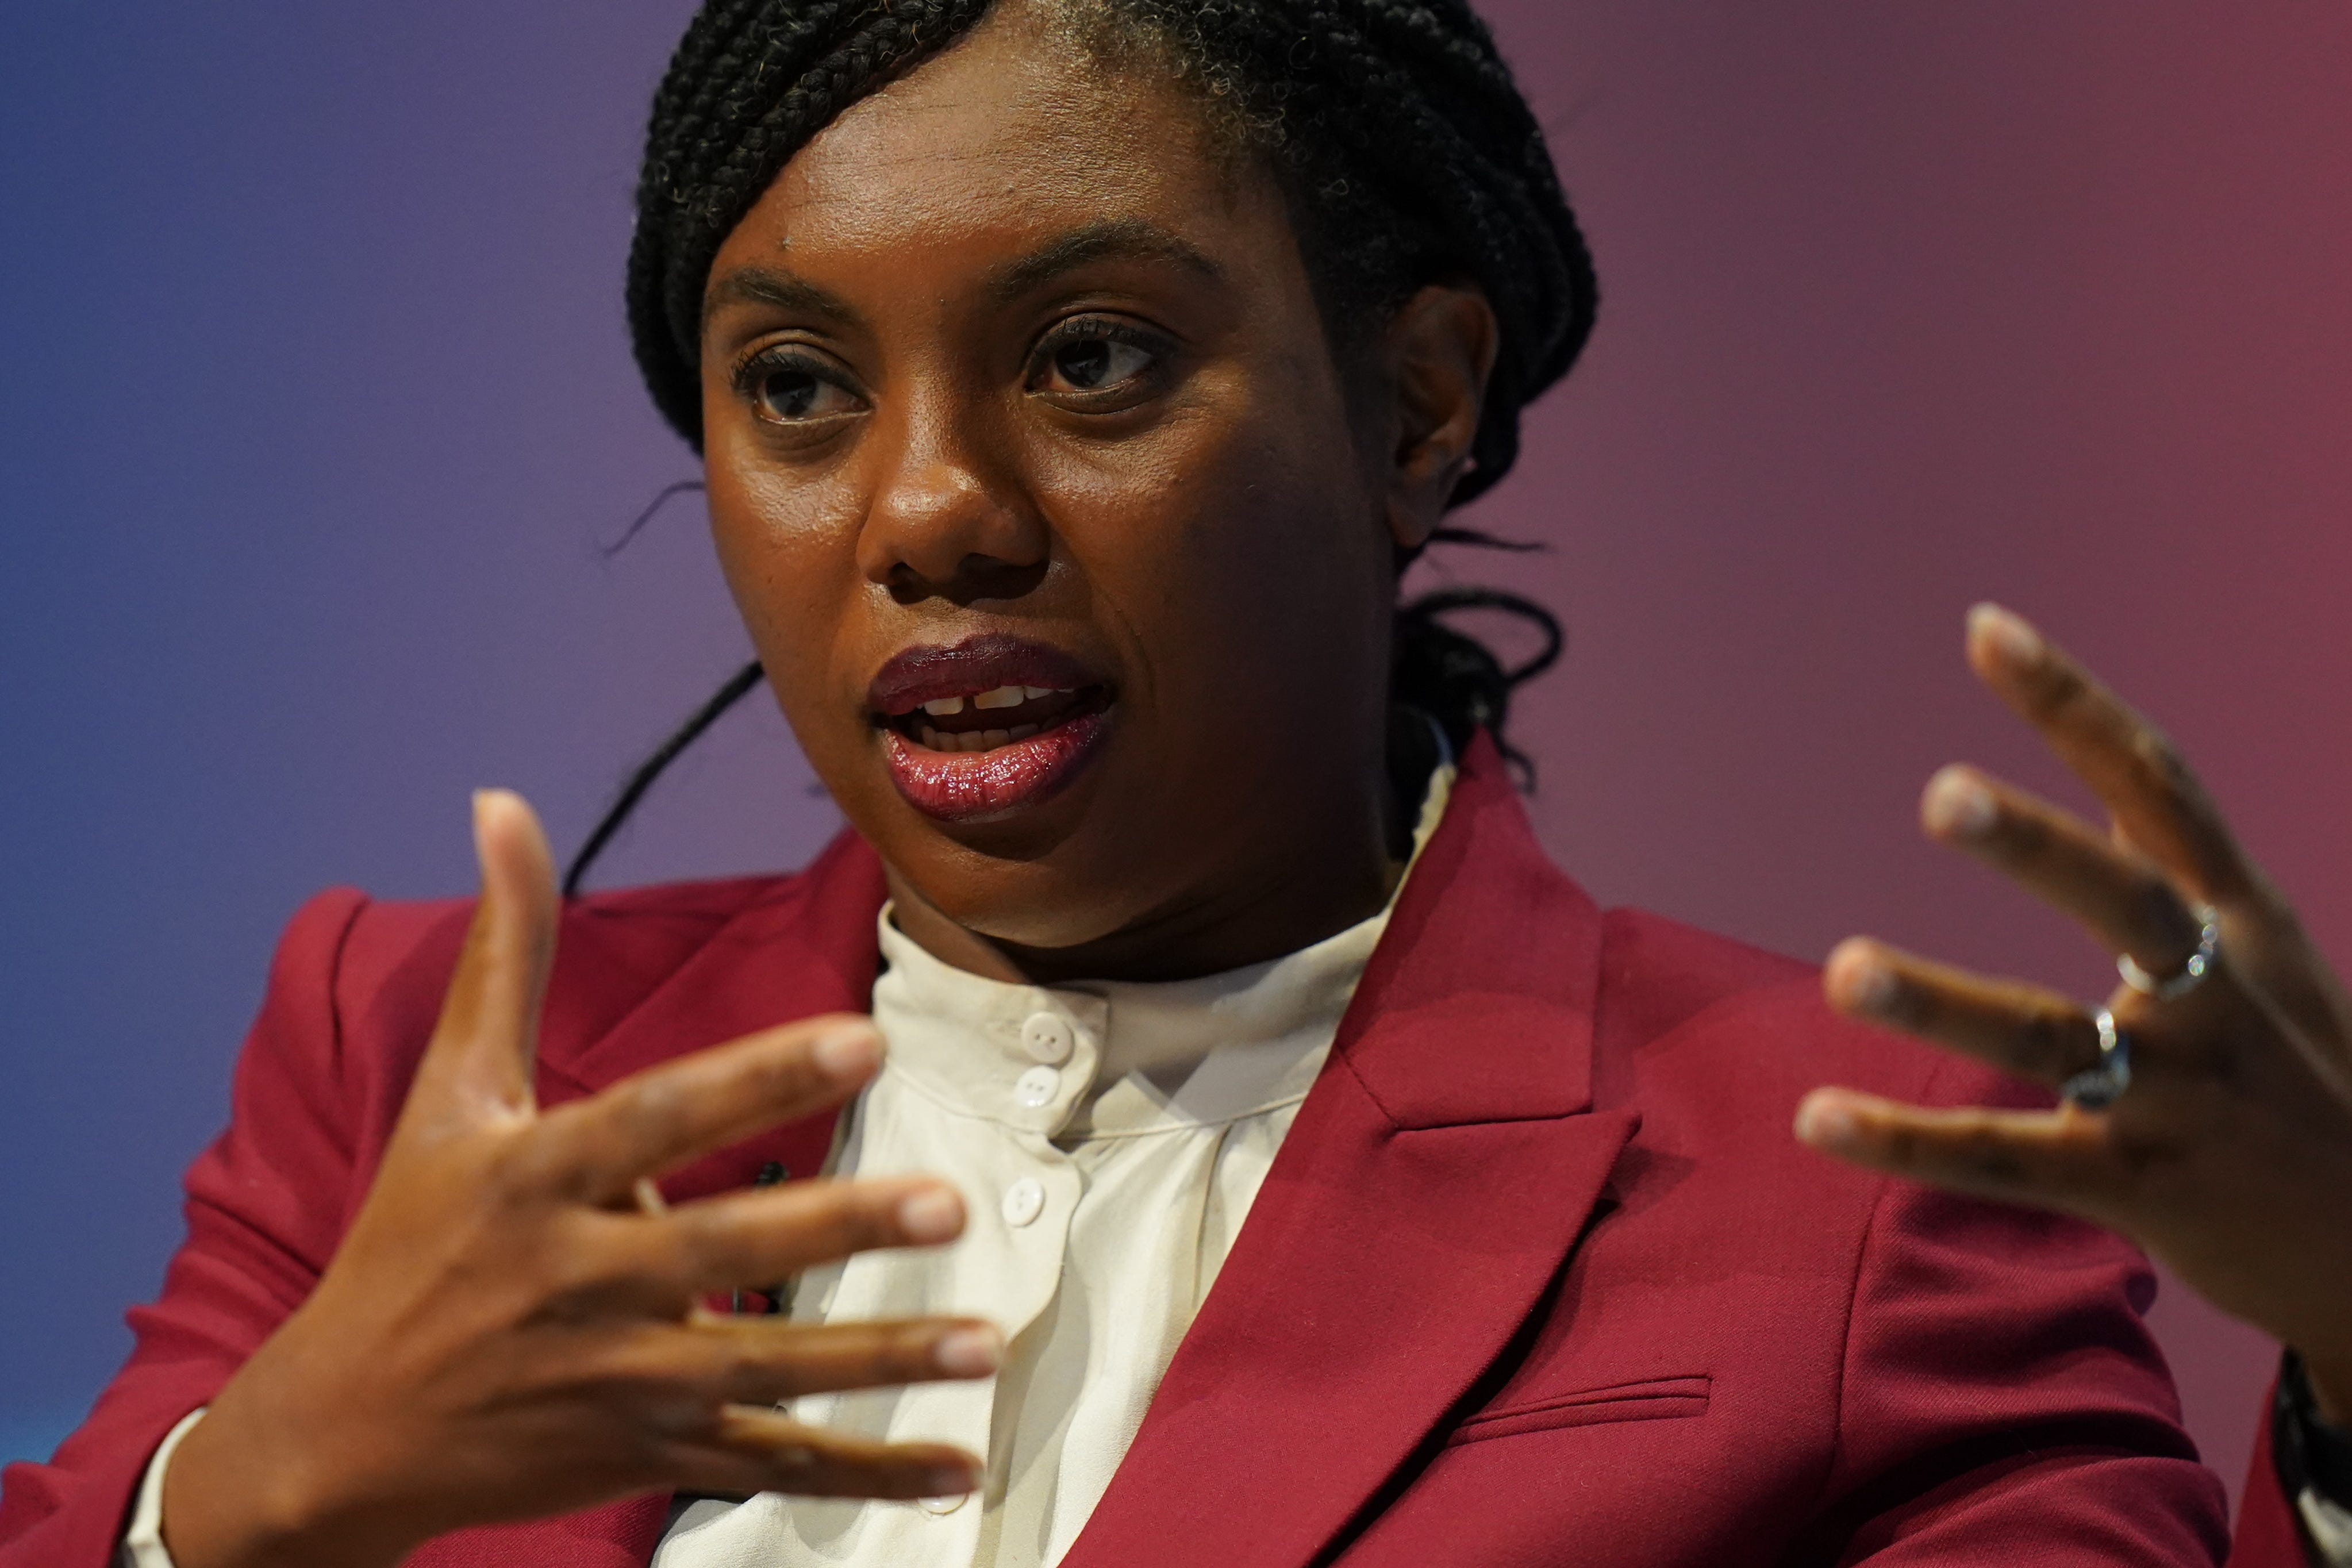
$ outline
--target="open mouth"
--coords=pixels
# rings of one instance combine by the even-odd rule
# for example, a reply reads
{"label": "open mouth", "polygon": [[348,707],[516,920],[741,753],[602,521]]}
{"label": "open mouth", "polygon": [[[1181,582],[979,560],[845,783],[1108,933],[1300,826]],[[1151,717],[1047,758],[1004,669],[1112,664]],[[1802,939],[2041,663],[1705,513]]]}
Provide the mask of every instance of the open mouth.
{"label": "open mouth", "polygon": [[969,822],[1003,816],[1043,801],[1066,787],[1099,751],[1116,701],[1112,685],[1059,649],[1014,638],[989,636],[952,646],[911,647],[888,661],[869,690],[869,713],[882,734],[886,760],[900,795],[919,810],[942,820]]}
{"label": "open mouth", "polygon": [[1072,689],[1005,684],[984,691],[933,698],[887,722],[906,739],[932,752],[956,753],[982,752],[1022,742],[1108,705],[1108,689],[1100,686]]}

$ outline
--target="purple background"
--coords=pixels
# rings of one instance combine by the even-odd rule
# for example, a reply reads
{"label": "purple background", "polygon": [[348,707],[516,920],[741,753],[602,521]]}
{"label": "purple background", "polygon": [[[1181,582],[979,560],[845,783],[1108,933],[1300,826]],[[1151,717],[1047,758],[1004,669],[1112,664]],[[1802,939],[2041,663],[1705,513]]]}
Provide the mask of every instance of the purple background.
{"label": "purple background", "polygon": [[[1477,521],[1553,544],[1538,561],[1457,560],[1549,596],[1573,627],[1570,661],[1525,701],[1519,732],[1544,766],[1537,814],[1549,846],[1593,889],[1809,956],[1853,929],[2096,991],[2101,957],[2063,924],[1916,838],[1915,790],[1938,763],[1963,756],[2063,788],[1958,661],[1965,605],[1996,595],[2045,620],[2186,742],[2333,952],[2352,952],[2352,837],[2343,830],[2352,468],[2352,9],[2307,2],[1906,5],[1489,0],[1596,241],[1608,300],[1587,364],[1534,418],[1525,468]],[[686,4],[18,2],[0,10],[0,1015],[9,1051],[0,1131],[0,1458],[39,1452],[70,1424],[124,1349],[121,1306],[150,1292],[177,1230],[175,1174],[212,1131],[274,931],[306,892],[338,880],[403,897],[465,888],[467,790],[515,784],[574,843],[625,765],[746,654],[688,500],[613,562],[598,549],[690,460],[643,401],[616,301],[639,118]],[[606,870],[635,880],[796,863],[835,822],[770,710],[733,719],[657,797]],[[2174,1290],[2158,1310],[2200,1443],[2236,1485],[2271,1351]]]}

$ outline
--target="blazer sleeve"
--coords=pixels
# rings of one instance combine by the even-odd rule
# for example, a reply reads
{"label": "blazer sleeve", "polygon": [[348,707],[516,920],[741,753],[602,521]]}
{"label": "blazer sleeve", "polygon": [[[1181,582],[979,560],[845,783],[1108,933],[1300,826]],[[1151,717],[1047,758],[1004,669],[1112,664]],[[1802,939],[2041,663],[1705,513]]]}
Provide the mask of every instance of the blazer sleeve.
{"label": "blazer sleeve", "polygon": [[109,1568],[149,1458],[175,1424],[211,1397],[311,1289],[339,1241],[353,1200],[355,1130],[335,997],[337,969],[366,898],[345,889],[319,895],[298,913],[280,941],[263,1004],[235,1069],[229,1127],[195,1160],[185,1178],[185,1238],[170,1263],[160,1300],[128,1314],[135,1348],[83,1423],[47,1464],[13,1464],[0,1479],[0,1568]]}
{"label": "blazer sleeve", "polygon": [[[2221,1563],[2229,1548],[2225,1494],[2181,1427],[2177,1395],[2142,1315],[2154,1298],[2155,1278],[2139,1253],[2105,1231],[2062,1216],[1979,1202],[1894,1180],[1877,1196],[1857,1268],[1840,1393],[1837,1445],[1829,1487],[1831,1542],[1821,1560],[1885,1568],[1913,1564],[2078,1568],[2084,1564],[2206,1565]],[[2021,1091],[1956,1064],[1936,1075],[1932,1100],[2019,1104]],[[2270,1558],[2247,1558],[2241,1568],[2290,1568]]]}

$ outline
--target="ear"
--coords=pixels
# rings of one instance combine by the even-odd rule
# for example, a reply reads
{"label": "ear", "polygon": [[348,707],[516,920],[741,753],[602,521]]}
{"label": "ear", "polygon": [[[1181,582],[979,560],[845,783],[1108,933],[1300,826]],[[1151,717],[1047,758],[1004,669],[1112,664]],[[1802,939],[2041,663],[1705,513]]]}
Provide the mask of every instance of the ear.
{"label": "ear", "polygon": [[1423,288],[1399,310],[1386,333],[1386,359],[1393,404],[1390,413],[1386,510],[1391,533],[1400,548],[1419,549],[1439,525],[1458,483],[1469,468],[1488,386],[1499,350],[1499,330],[1495,312],[1482,291],[1465,285],[1434,284]]}

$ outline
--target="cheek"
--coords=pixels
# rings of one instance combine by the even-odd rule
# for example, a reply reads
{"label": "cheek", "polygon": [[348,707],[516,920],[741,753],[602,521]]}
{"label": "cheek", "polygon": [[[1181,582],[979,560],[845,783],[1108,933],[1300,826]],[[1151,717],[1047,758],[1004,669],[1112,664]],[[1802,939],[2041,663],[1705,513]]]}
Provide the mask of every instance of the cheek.
{"label": "cheek", "polygon": [[1230,716],[1235,708],[1326,700],[1334,682],[1362,682],[1361,662],[1382,650],[1346,628],[1384,626],[1389,571],[1384,536],[1355,462],[1345,422],[1306,388],[1283,386],[1262,399],[1219,397],[1092,462],[1067,464],[1055,477],[1062,531],[1106,616],[1123,621],[1145,667],[1150,696],[1164,712],[1192,707]]}
{"label": "cheek", "polygon": [[846,484],[828,479],[783,478],[714,446],[708,467],[709,503],[716,553],[731,595],[795,731],[811,746],[815,718],[840,706],[824,700],[833,686],[834,655],[858,595],[856,557],[856,499]]}

